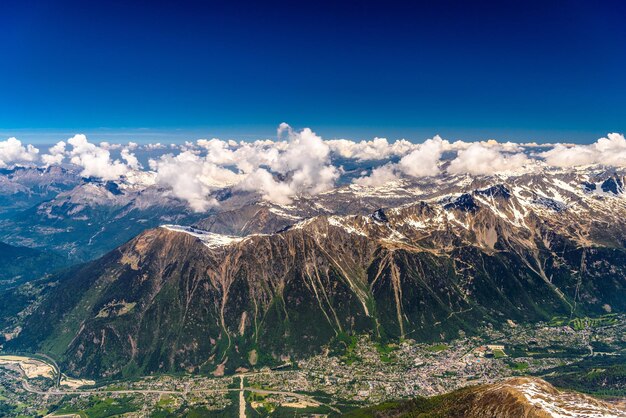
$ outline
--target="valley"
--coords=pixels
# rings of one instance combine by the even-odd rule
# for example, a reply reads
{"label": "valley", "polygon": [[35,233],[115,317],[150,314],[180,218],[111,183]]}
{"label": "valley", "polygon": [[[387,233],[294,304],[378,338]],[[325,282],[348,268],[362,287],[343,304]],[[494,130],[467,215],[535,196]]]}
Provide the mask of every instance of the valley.
{"label": "valley", "polygon": [[501,329],[483,328],[479,336],[452,339],[446,343],[430,344],[419,343],[409,338],[384,344],[373,341],[366,335],[341,338],[325,348],[323,353],[298,362],[288,363],[273,369],[265,367],[255,370],[241,370],[233,375],[220,377],[185,374],[161,374],[129,380],[102,380],[80,387],[70,387],[65,376],[58,384],[49,376],[27,376],[22,369],[0,362],[3,407],[16,416],[39,413],[57,416],[76,414],[91,408],[91,416],[105,416],[95,412],[101,409],[123,411],[130,416],[166,416],[172,415],[229,416],[301,416],[316,413],[331,417],[390,401],[443,395],[465,387],[497,383],[522,376],[545,379],[563,389],[573,389],[563,384],[576,366],[579,373],[592,373],[596,370],[617,370],[612,379],[587,386],[586,392],[603,399],[616,416],[626,416],[626,410],[616,401],[626,395],[626,373],[622,366],[626,358],[626,315],[610,315],[591,319],[581,318],[565,322],[560,318],[533,325],[519,324],[509,321]]}

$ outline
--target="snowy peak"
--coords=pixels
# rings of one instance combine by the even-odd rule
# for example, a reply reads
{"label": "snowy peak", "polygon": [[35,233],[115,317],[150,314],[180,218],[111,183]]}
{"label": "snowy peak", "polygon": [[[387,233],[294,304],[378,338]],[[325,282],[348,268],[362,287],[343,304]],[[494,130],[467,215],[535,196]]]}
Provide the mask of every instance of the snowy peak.
{"label": "snowy peak", "polygon": [[482,190],[477,190],[474,192],[475,194],[487,197],[496,198],[508,199],[511,197],[511,193],[505,185],[501,184],[495,185]]}
{"label": "snowy peak", "polygon": [[455,209],[464,212],[473,212],[477,211],[479,207],[473,197],[469,193],[465,193],[443,205],[444,209],[449,210]]}

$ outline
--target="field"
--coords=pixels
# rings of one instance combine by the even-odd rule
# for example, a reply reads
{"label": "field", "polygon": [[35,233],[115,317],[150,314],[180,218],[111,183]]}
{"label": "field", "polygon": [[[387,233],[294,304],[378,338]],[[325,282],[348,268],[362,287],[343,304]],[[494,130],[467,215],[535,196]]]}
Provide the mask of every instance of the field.
{"label": "field", "polygon": [[586,329],[590,329],[613,325],[617,324],[618,320],[616,314],[608,314],[598,317],[582,317],[572,318],[572,319],[562,316],[552,318],[549,324],[551,326],[568,326],[577,331],[580,331]]}
{"label": "field", "polygon": [[63,407],[55,411],[53,416],[75,414],[82,417],[97,418],[104,418],[123,414],[131,412],[138,411],[141,407],[139,403],[132,397],[106,398],[91,396],[85,405],[80,407],[72,406]]}

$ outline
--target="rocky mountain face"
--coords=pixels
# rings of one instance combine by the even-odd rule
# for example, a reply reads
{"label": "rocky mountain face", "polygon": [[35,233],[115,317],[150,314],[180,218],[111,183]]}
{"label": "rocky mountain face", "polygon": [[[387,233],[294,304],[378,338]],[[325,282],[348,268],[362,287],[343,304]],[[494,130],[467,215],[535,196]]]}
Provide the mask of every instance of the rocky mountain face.
{"label": "rocky mountain face", "polygon": [[513,378],[500,383],[460,389],[451,393],[430,398],[420,398],[410,401],[387,404],[355,411],[346,415],[350,417],[393,418],[423,416],[479,418],[480,417],[490,417],[515,418],[519,417],[538,418],[565,417],[623,417],[626,412],[610,404],[579,393],[562,392],[543,380],[535,378]]}
{"label": "rocky mountain face", "polygon": [[[440,340],[513,321],[545,320],[556,314],[622,312],[626,310],[626,252],[624,248],[626,204],[621,187],[625,178],[615,175],[567,172],[556,175],[523,175],[506,178],[455,179],[446,186],[435,184],[432,189],[451,193],[423,191],[409,203],[354,215],[321,215],[298,221],[299,206],[276,208],[262,206],[201,221],[207,229],[222,230],[228,225],[242,233],[230,236],[192,227],[169,225],[147,231],[99,259],[58,277],[58,283],[24,323],[19,336],[6,343],[7,347],[45,351],[62,360],[64,370],[83,376],[101,377],[181,370],[221,373],[244,367],[276,364],[317,352],[340,335],[366,332],[379,339],[409,338],[427,341]],[[281,222],[272,217],[280,210]]]}

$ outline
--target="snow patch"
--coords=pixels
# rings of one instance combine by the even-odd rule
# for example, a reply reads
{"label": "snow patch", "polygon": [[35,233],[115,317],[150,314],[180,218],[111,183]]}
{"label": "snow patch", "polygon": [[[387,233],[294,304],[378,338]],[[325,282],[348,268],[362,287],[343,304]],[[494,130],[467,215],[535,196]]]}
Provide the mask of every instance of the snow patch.
{"label": "snow patch", "polygon": [[344,229],[346,232],[367,237],[367,233],[363,231],[345,223],[345,219],[335,216],[330,216],[328,219],[329,226],[330,225]]}
{"label": "snow patch", "polygon": [[552,396],[548,394],[535,381],[516,386],[531,404],[540,408],[547,412],[554,417],[563,418],[569,417],[606,418],[616,418],[623,417],[623,414],[617,415],[616,411],[612,411],[600,405],[589,402],[584,396],[570,397],[563,393],[558,396]]}
{"label": "snow patch", "polygon": [[204,245],[211,249],[223,247],[237,243],[238,243],[246,239],[246,237],[240,237],[218,234],[186,226],[174,225],[163,225],[160,227],[171,231],[185,233],[200,239]]}

